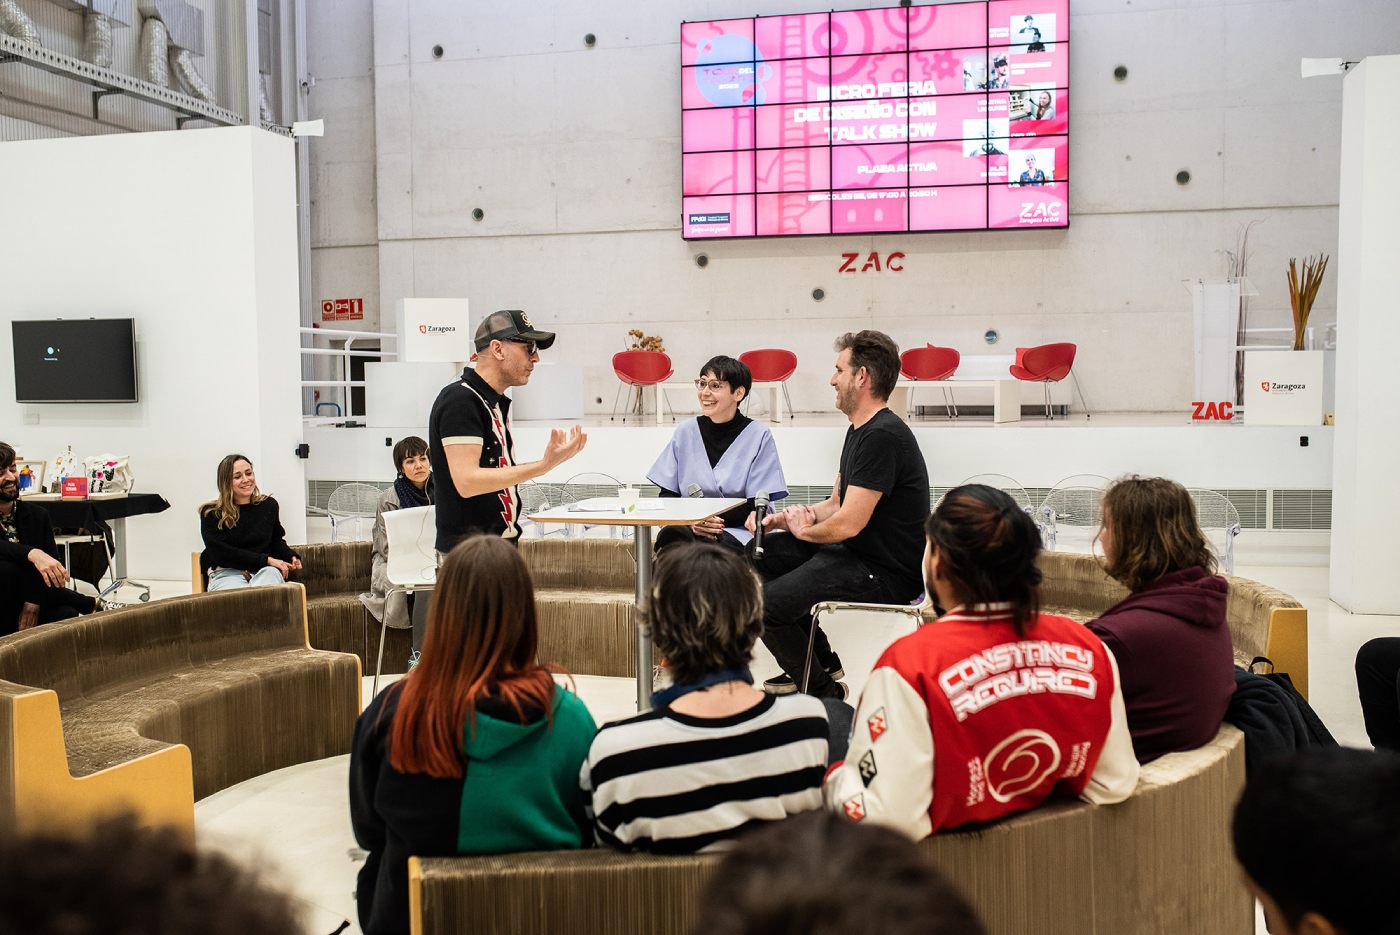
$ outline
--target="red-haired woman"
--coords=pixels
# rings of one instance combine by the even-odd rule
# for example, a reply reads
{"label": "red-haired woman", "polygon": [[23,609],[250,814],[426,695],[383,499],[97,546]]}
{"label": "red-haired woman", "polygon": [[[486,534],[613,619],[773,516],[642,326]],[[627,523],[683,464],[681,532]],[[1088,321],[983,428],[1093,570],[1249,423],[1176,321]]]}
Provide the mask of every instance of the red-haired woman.
{"label": "red-haired woman", "polygon": [[578,696],[558,687],[547,669],[536,662],[538,634],[532,581],[516,548],[496,536],[478,536],[460,542],[441,565],[429,613],[429,626],[419,666],[372,701],[357,722],[350,767],[351,820],[357,840],[369,853],[356,889],[360,923],[366,935],[409,932],[407,857],[580,848],[592,841],[578,776],[597,726]]}

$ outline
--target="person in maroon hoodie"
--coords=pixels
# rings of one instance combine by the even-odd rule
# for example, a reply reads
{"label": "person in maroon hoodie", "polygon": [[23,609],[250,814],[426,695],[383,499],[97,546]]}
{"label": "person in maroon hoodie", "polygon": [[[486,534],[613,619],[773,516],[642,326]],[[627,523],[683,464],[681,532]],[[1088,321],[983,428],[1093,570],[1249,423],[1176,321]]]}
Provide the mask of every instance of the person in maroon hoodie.
{"label": "person in maroon hoodie", "polygon": [[1132,592],[1087,626],[1113,651],[1118,664],[1134,750],[1140,762],[1147,762],[1168,753],[1197,748],[1210,741],[1219,729],[1235,687],[1232,641],[1226,619],[1227,579],[1217,574],[1215,558],[1197,521],[1193,503],[1184,487],[1168,479],[1131,476],[1117,481],[1104,495],[1102,522],[1098,537],[1105,553],[1107,573]]}

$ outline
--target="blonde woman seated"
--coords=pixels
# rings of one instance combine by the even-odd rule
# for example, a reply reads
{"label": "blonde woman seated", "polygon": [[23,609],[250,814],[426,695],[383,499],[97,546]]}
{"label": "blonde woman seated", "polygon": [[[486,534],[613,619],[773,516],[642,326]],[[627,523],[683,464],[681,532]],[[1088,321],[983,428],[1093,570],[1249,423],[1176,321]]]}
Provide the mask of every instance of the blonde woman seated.
{"label": "blonde woman seated", "polygon": [[620,849],[674,854],[720,849],[751,828],[821,806],[821,781],[827,762],[829,721],[822,700],[802,693],[776,697],[753,687],[748,665],[762,625],[762,587],[741,554],[713,544],[681,543],[660,554],[644,619],[674,683],[653,695],[654,710],[604,726],[594,740],[580,776],[581,787],[590,795],[597,840]]}
{"label": "blonde woman seated", "polygon": [[[391,452],[397,475],[393,486],[383,491],[377,504],[372,536],[371,591],[358,596],[375,620],[396,629],[414,628],[411,665],[416,663],[416,657],[421,648],[424,614],[423,604],[415,608],[414,594],[397,591],[390,594],[387,575],[388,548],[384,514],[394,510],[428,506],[433,503],[433,489],[427,442],[420,437],[410,436],[399,441]],[[426,594],[422,599],[424,606],[428,599]]]}
{"label": "blonde woman seated", "polygon": [[857,821],[866,819],[897,828],[916,838],[969,823],[985,822],[1034,807],[1052,796],[1079,796],[1098,805],[1124,801],[1134,790],[1138,776],[1115,659],[1098,637],[1073,619],[1039,612],[1039,533],[1033,521],[1005,492],[982,485],[965,485],[949,491],[928,520],[924,576],[940,607],[951,608],[934,622],[895,642],[882,654],[863,691],[847,756],[828,776],[825,793],[828,806]]}
{"label": "blonde woman seated", "polygon": [[251,461],[243,455],[231,454],[220,460],[216,475],[218,498],[200,506],[201,533],[205,548],[201,555],[201,567],[207,573],[207,590],[211,592],[228,589],[281,584],[302,567],[301,560],[287,545],[276,499],[260,493]]}

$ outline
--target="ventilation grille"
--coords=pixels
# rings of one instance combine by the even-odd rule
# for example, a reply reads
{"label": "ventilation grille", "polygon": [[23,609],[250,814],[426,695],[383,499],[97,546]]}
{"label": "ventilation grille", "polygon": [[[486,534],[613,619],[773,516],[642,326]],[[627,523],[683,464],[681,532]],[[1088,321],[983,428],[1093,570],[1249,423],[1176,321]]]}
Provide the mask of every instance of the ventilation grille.
{"label": "ventilation grille", "polygon": [[1273,528],[1283,530],[1327,530],[1331,529],[1332,491],[1325,489],[1275,489],[1273,493]]}
{"label": "ventilation grille", "polygon": [[[1241,528],[1301,531],[1326,531],[1331,529],[1332,490],[1326,489],[1217,489],[1239,512]],[[307,485],[308,515],[323,515],[330,495],[338,487],[352,481],[334,480],[308,480]],[[830,496],[831,487],[823,485],[794,485],[783,504],[816,504]],[[569,486],[565,492],[570,501],[612,494],[613,488],[581,484]],[[1025,490],[1032,503],[1042,503],[1052,488],[1032,487]],[[941,486],[930,488],[930,503],[937,503],[952,487]],[[653,485],[637,484],[643,497],[657,496],[659,490]],[[370,482],[382,490],[392,486],[392,481]]]}

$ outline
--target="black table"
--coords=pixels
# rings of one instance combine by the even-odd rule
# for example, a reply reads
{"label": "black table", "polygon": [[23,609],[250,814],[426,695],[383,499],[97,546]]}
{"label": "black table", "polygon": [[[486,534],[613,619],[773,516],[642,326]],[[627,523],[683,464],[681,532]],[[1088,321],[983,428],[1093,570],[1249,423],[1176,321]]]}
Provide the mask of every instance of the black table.
{"label": "black table", "polygon": [[[160,495],[153,493],[132,493],[120,496],[85,499],[63,499],[55,495],[42,494],[26,496],[25,501],[40,505],[48,512],[52,525],[59,528],[76,528],[99,529],[103,522],[110,523],[113,533],[113,584],[103,591],[104,595],[114,591],[126,582],[126,518],[133,516],[160,513],[170,508],[170,504]],[[129,583],[144,588],[143,601],[149,597],[149,588],[136,582]]]}

